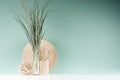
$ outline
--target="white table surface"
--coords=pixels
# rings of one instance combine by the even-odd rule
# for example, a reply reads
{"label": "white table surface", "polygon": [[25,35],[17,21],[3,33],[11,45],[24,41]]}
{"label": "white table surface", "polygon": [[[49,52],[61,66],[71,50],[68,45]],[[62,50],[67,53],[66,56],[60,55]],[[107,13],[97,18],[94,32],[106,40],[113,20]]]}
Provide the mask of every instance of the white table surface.
{"label": "white table surface", "polygon": [[26,75],[28,76],[22,75],[0,75],[0,80],[120,80],[120,74],[118,75],[77,75],[63,74],[53,74],[49,75],[45,76],[46,75],[39,76],[29,75],[30,76]]}

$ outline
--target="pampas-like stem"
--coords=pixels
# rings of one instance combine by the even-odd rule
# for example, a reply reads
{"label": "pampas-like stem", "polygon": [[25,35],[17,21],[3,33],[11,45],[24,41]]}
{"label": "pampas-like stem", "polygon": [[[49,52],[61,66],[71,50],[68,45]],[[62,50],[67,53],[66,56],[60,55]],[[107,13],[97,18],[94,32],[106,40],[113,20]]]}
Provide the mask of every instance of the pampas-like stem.
{"label": "pampas-like stem", "polygon": [[[19,23],[24,31],[27,38],[32,47],[33,53],[34,53],[33,57],[35,57],[32,59],[37,59],[38,61],[38,59],[42,60],[42,56],[43,57],[41,53],[40,55],[40,49],[39,51],[40,47],[41,41],[42,40],[44,35],[43,28],[44,23],[48,13],[48,7],[50,0],[49,1],[47,0],[33,0],[33,2],[28,1],[26,0],[26,2],[23,2],[22,5],[22,11],[20,12],[23,12],[19,15],[16,11],[12,11],[13,16],[15,20]],[[36,74],[40,74],[38,73],[33,73]],[[38,62],[34,62],[36,63]],[[35,65],[37,64],[33,64]],[[40,58],[37,58],[38,57]],[[38,68],[38,65],[37,66]]]}

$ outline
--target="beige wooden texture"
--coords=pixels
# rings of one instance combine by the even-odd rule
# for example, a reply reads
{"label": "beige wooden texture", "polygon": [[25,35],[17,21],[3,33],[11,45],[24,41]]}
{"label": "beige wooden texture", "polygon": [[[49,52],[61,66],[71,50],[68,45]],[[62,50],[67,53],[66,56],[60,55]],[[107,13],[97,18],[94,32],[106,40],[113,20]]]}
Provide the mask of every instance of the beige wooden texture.
{"label": "beige wooden texture", "polygon": [[[45,40],[41,40],[40,51],[43,55],[41,56],[45,56],[43,58],[43,60],[48,60],[49,64],[49,70],[53,68],[55,64],[57,58],[57,54],[55,48],[49,41]],[[21,64],[28,63],[32,65],[33,61],[33,52],[30,44],[28,43],[25,47],[23,51],[22,59]]]}

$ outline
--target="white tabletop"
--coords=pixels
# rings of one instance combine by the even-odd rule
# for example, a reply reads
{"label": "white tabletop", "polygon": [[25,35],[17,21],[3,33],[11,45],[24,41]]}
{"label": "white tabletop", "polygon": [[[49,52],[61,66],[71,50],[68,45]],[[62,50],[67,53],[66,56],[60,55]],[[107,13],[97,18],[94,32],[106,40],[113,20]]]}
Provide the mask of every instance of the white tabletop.
{"label": "white tabletop", "polygon": [[44,76],[46,75],[42,76],[44,75],[41,76],[29,75],[30,76],[26,75],[28,76],[22,75],[0,75],[0,80],[120,80],[120,75],[71,75],[67,74],[69,75],[65,74],[66,75],[62,74],[58,75],[59,74],[53,74],[55,75],[50,75]]}

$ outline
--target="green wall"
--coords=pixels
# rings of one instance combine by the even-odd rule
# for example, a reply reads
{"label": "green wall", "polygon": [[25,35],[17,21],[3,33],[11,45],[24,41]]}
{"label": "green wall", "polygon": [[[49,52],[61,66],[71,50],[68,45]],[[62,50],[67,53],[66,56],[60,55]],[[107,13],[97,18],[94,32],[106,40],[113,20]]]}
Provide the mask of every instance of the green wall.
{"label": "green wall", "polygon": [[[47,30],[45,37],[45,39],[46,39],[52,42],[56,48],[57,52],[57,58],[58,56],[57,62],[55,66],[50,73],[55,74],[107,74],[111,74],[120,73],[120,5],[119,7],[120,3],[119,1],[105,0],[53,0],[53,1],[50,6],[51,11],[50,12],[45,23],[45,27]],[[27,43],[27,39],[19,25],[17,24],[11,16],[9,12],[10,8],[15,9],[19,8],[20,3],[19,2],[21,1],[15,0],[0,0],[0,74],[18,74],[18,66],[21,60],[22,51],[24,47]]]}

